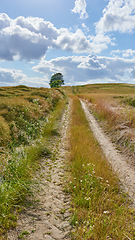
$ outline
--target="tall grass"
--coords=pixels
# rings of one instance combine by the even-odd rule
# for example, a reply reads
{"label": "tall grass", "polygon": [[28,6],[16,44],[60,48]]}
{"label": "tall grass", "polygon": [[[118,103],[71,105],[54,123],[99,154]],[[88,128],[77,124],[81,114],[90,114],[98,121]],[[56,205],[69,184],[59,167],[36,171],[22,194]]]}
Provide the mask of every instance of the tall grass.
{"label": "tall grass", "polygon": [[[41,131],[35,137],[34,141],[32,137],[29,144],[22,144],[25,143],[21,140],[19,145],[13,146],[13,141],[11,141],[12,147],[12,151],[9,150],[7,140],[5,137],[5,144],[6,152],[2,153],[0,159],[0,237],[8,229],[16,226],[17,215],[25,201],[29,196],[32,197],[34,191],[36,191],[38,183],[33,180],[33,175],[40,165],[41,159],[51,154],[50,147],[51,149],[51,144],[50,139],[58,132],[58,128],[57,123],[61,116],[65,105],[65,100],[61,94],[54,91],[50,94],[48,89],[48,104],[50,105],[44,118],[40,119],[42,125]],[[13,112],[11,112],[12,117],[14,121],[12,121],[8,124],[9,121],[4,118],[0,116],[2,120],[1,122],[0,129],[2,133],[7,131],[10,141],[11,131],[12,131],[11,124],[14,125],[13,133],[18,135],[19,126],[20,121],[19,124],[20,116],[22,121],[21,123],[25,132],[25,126],[24,122],[28,118],[27,124],[31,124],[31,120],[34,119],[33,128],[36,128],[36,118],[33,109],[38,108],[37,110],[40,116],[41,116],[39,111],[40,107],[45,101],[41,98],[40,100],[36,98],[32,105],[27,104],[28,100],[24,99],[19,103],[19,99],[15,102],[16,96],[11,102],[7,99],[2,101],[0,111],[3,111],[2,106],[6,109],[12,107]],[[27,125],[26,130],[28,136],[29,132],[29,128]],[[28,94],[24,96],[28,99]],[[27,106],[28,111],[24,111]],[[45,106],[42,107],[46,112]],[[45,113],[43,109],[42,112]],[[48,116],[48,120],[46,119]],[[14,130],[18,127],[18,129]],[[6,117],[10,118],[9,116]]]}
{"label": "tall grass", "polygon": [[[61,93],[56,90],[29,88],[25,86],[17,86],[19,87],[2,88],[2,93],[7,94],[5,97],[0,96],[0,116],[1,120],[0,128],[1,138],[0,143],[2,147],[5,146],[5,142],[7,144],[5,132],[6,132],[9,139],[8,143],[10,148],[18,146],[23,144],[24,145],[30,144],[30,142],[38,137],[41,133],[43,124],[50,112],[54,110],[59,100],[64,97]],[[24,94],[18,96],[18,92],[22,93]]]}
{"label": "tall grass", "polygon": [[1,115],[0,117],[0,146],[5,146],[10,142],[11,138],[10,134],[10,130],[9,126],[5,120]]}
{"label": "tall grass", "polygon": [[120,193],[118,179],[114,175],[98,144],[94,138],[80,104],[79,100],[75,97],[73,97],[73,106],[71,128],[71,159],[69,163],[70,168],[71,172],[70,181],[70,186],[69,190],[72,194],[73,212],[72,224],[74,225],[75,229],[72,233],[72,239],[91,239],[95,240],[110,239],[133,239],[134,235],[133,230],[133,219],[132,210],[128,207],[128,203],[127,199],[124,194]]}
{"label": "tall grass", "polygon": [[89,106],[96,118],[97,118],[104,129],[108,133],[112,140],[114,142],[117,144],[117,148],[122,152],[127,155],[128,155],[129,159],[132,159],[132,164],[134,164],[135,154],[135,109],[133,105],[132,107],[132,100],[130,99],[134,99],[121,94],[117,95],[111,94],[112,95],[103,94],[98,94],[94,93],[96,94],[82,94],[78,96],[86,100],[89,105]]}

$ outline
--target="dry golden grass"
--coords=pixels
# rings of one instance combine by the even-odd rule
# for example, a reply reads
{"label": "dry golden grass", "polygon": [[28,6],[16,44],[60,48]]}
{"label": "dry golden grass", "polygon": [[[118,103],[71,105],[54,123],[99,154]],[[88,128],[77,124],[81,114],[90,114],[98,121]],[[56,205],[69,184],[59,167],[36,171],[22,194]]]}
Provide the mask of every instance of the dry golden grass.
{"label": "dry golden grass", "polygon": [[[90,109],[91,109],[101,125],[104,129],[108,133],[112,140],[114,142],[117,144],[117,148],[122,152],[127,155],[130,160],[130,162],[133,166],[135,163],[135,111],[135,107],[129,104],[129,100],[127,99],[135,99],[132,97],[134,96],[129,94],[128,96],[122,95],[121,93],[118,95],[111,93],[113,94],[96,94],[98,93],[92,94],[79,94],[78,96],[86,100],[89,105]],[[133,101],[130,100],[132,105]]]}
{"label": "dry golden grass", "polygon": [[70,181],[70,191],[72,194],[73,209],[73,213],[72,224],[74,225],[75,229],[72,234],[72,239],[94,239],[92,240],[115,239],[124,240],[126,235],[129,239],[133,239],[134,234],[133,231],[133,218],[132,211],[128,206],[127,199],[124,195],[120,193],[119,188],[118,179],[114,175],[103,154],[98,144],[94,138],[84,114],[79,101],[76,97],[73,97],[73,106],[71,128],[71,160],[69,164],[71,172]]}
{"label": "dry golden grass", "polygon": [[9,130],[7,133],[7,137],[10,141],[10,148],[13,146],[18,146],[21,144],[30,144],[30,141],[38,137],[42,130],[42,126],[50,112],[54,110],[56,106],[59,101],[64,96],[59,91],[55,89],[35,88],[31,88],[24,86],[19,86],[15,87],[6,87],[0,88],[0,115],[2,120],[1,125],[1,136],[2,136],[0,144],[3,148],[6,142],[7,144],[4,129],[7,130],[7,125]]}
{"label": "dry golden grass", "polygon": [[10,129],[8,124],[2,116],[0,116],[0,146],[5,146],[9,143],[11,139],[10,134]]}

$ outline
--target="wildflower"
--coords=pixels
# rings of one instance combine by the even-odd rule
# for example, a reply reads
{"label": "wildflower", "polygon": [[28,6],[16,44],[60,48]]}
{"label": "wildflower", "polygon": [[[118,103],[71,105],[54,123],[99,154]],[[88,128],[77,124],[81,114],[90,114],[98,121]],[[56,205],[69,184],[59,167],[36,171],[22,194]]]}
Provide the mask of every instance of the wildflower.
{"label": "wildflower", "polygon": [[86,198],[88,197],[83,198],[87,201],[91,200],[90,199],[90,197]]}
{"label": "wildflower", "polygon": [[102,180],[104,179],[102,177],[98,177]]}
{"label": "wildflower", "polygon": [[105,214],[109,214],[111,212],[107,211],[102,212]]}

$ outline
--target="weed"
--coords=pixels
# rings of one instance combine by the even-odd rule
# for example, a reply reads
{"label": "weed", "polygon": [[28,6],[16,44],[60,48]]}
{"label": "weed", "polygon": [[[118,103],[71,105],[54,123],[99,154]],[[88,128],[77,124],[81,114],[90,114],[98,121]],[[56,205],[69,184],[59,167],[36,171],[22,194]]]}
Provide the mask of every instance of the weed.
{"label": "weed", "polygon": [[65,208],[64,208],[60,210],[60,214],[64,214],[66,210]]}
{"label": "weed", "polygon": [[23,239],[25,235],[29,235],[29,232],[25,230],[25,231],[22,232],[18,237],[18,239]]}
{"label": "weed", "polygon": [[124,103],[129,105],[135,107],[135,98],[127,98],[123,100]]}

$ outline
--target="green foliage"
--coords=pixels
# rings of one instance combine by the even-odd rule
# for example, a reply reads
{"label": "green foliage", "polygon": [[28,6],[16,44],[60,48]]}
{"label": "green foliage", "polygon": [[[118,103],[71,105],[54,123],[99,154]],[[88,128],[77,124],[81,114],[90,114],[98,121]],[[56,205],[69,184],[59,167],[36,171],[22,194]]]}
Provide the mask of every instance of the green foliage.
{"label": "green foliage", "polygon": [[51,79],[49,83],[50,87],[52,88],[56,87],[54,88],[58,88],[62,85],[64,85],[63,75],[61,73],[57,73],[53,75],[52,75]]}
{"label": "green foliage", "polygon": [[135,98],[127,98],[123,100],[123,102],[131,106],[135,107]]}
{"label": "green foliage", "polygon": [[29,232],[25,230],[25,231],[22,232],[18,237],[18,239],[24,239],[24,236],[29,235]]}

